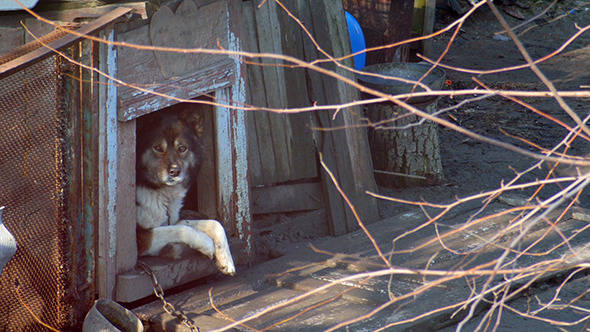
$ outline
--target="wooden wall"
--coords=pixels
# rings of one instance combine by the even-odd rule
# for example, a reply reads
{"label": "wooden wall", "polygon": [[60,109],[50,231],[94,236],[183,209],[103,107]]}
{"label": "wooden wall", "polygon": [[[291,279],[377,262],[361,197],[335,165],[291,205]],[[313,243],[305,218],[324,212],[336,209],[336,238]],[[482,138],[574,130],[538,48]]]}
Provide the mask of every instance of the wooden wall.
{"label": "wooden wall", "polygon": [[[250,112],[248,116],[249,130],[250,167],[251,184],[255,186],[271,185],[308,178],[313,178],[318,176],[311,126],[311,117],[309,113],[294,114],[290,115],[264,112]],[[252,1],[246,1],[244,5],[244,11],[246,39],[245,50],[251,52],[286,54],[296,55],[302,52],[299,33],[293,21],[278,7],[274,1],[269,1],[258,9]],[[249,102],[253,105],[270,107],[280,109],[299,107],[309,105],[305,80],[305,71],[301,69],[292,69],[276,66],[281,61],[265,59],[261,63],[276,65],[272,66],[248,66]]]}
{"label": "wooden wall", "polygon": [[[360,108],[344,108],[334,117],[336,109],[295,114],[280,114],[262,111],[248,112],[249,165],[252,188],[251,206],[254,214],[309,212],[309,218],[293,218],[293,222],[310,224],[309,229],[317,235],[340,235],[358,228],[358,223],[347,204],[323,169],[319,166],[318,153],[322,153],[323,159],[355,206],[364,222],[372,222],[379,218],[376,200],[365,194],[366,190],[376,191],[365,130],[352,128],[359,120]],[[254,64],[247,64],[248,103],[255,106],[285,109],[318,105],[335,105],[361,99],[358,91],[343,83],[308,69],[287,67],[281,61],[255,58],[252,62],[262,62],[263,66]],[[243,1],[245,34],[243,47],[245,51],[289,55],[308,62],[325,58],[295,20],[274,1]],[[283,3],[291,14],[299,19],[317,41],[322,49],[335,56],[351,54],[347,27],[341,0],[296,0]],[[351,79],[355,75],[329,63],[323,66]],[[318,126],[324,128],[349,127],[345,130],[325,131],[311,129]],[[317,218],[326,218],[326,227],[318,227]],[[352,58],[342,62],[352,68]],[[256,228],[256,216],[253,223]]]}

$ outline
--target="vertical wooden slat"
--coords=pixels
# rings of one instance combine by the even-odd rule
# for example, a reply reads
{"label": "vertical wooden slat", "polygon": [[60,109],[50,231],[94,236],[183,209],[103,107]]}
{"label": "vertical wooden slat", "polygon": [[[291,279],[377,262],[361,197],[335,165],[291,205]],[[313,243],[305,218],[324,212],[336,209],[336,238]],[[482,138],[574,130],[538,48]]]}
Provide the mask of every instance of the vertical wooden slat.
{"label": "vertical wooden slat", "polygon": [[[414,8],[414,0],[400,0],[391,2],[388,13],[387,32],[384,36],[382,42],[386,45],[409,39],[411,37],[412,23],[412,19]],[[379,62],[405,62],[409,61],[410,47],[409,43],[393,48],[389,48],[385,50],[383,59],[382,57]]]}
{"label": "vertical wooden slat", "polygon": [[[73,166],[68,173],[70,185],[69,202],[70,219],[72,224],[73,249],[71,255],[71,266],[75,267],[77,272],[75,276],[77,284],[73,284],[71,288],[86,289],[78,294],[78,299],[74,305],[74,319],[82,319],[95,299],[95,241],[94,242],[96,207],[95,203],[97,189],[95,184],[97,183],[96,163],[97,122],[96,101],[93,97],[93,90],[90,82],[98,76],[91,71],[72,65],[72,77],[65,80],[65,87],[66,113],[71,131],[67,137],[66,144],[69,144],[69,153],[70,159],[68,164]],[[92,43],[89,40],[73,45],[71,55],[80,54],[80,45]],[[96,68],[98,62],[97,56],[91,56],[89,64]]]}
{"label": "vertical wooden slat", "polygon": [[[228,113],[231,144],[232,168],[233,179],[231,192],[224,193],[224,200],[229,199],[234,209],[230,219],[235,228],[235,233],[244,243],[242,250],[245,257],[249,260],[254,258],[252,239],[251,218],[249,193],[250,187],[248,175],[247,122],[245,111],[232,109],[232,105],[242,105],[246,99],[245,81],[246,69],[236,60],[238,70],[235,83],[228,89],[224,89],[216,93],[224,100],[231,101],[226,109],[218,109],[218,113],[224,112]],[[228,0],[228,11],[230,19],[230,35],[228,49],[239,52],[243,38],[244,24],[241,11],[241,0]],[[221,166],[218,162],[219,172],[221,173]],[[217,142],[218,147],[221,142]]]}
{"label": "vertical wooden slat", "polygon": [[259,147],[257,134],[255,112],[247,112],[246,117],[247,115],[248,131],[248,147],[249,169],[250,182],[253,187],[265,184],[263,173],[263,168],[261,160],[261,156],[262,152]]}
{"label": "vertical wooden slat", "polygon": [[[426,0],[424,15],[423,35],[428,35],[433,33],[435,20],[436,0]],[[432,39],[430,38],[422,41],[423,51],[423,55],[429,58],[432,56]]]}
{"label": "vertical wooden slat", "polygon": [[[312,178],[317,176],[317,162],[315,156],[313,137],[310,127],[311,121],[311,113],[301,113],[297,114],[285,115],[291,129],[290,138],[290,153],[291,175],[290,180],[297,180],[307,178]],[[300,59],[304,59],[304,55],[302,29],[296,21],[282,8],[276,6],[277,14],[281,29],[280,35],[282,54],[288,55]],[[285,80],[287,104],[291,108],[310,106],[309,100],[307,97],[308,89],[306,81],[305,72],[304,68],[283,68]],[[292,13],[295,17],[299,17],[299,13],[297,3],[292,1],[282,2],[287,10]]]}
{"label": "vertical wooden slat", "polygon": [[[98,203],[99,207],[98,226],[98,271],[97,280],[99,297],[114,298],[116,270],[116,256],[117,246],[116,227],[117,171],[117,87],[109,80],[100,75],[99,96],[99,121],[98,166],[99,192]],[[98,44],[100,60],[99,69],[112,77],[116,77],[116,49],[104,43]],[[110,29],[103,31],[105,39],[114,41],[114,32]]]}
{"label": "vertical wooden slat", "polygon": [[[251,183],[253,186],[276,182],[276,171],[269,124],[267,115],[263,112],[252,112],[248,114],[249,131],[248,140],[250,156],[250,169]],[[253,105],[262,107],[267,105],[264,77],[261,66],[255,65],[246,65],[248,82],[247,84],[248,94],[248,102]],[[244,22],[244,36],[243,45],[246,52],[259,53],[258,38],[254,11],[255,11],[252,1],[244,1],[242,7]],[[257,62],[260,59],[250,59]]]}
{"label": "vertical wooden slat", "polygon": [[[275,169],[276,177],[275,182],[284,182],[290,180],[290,166],[289,157],[290,146],[288,137],[291,135],[291,130],[285,116],[280,114],[268,113],[262,118],[266,117],[268,121],[268,129],[264,132],[270,136],[259,136],[259,143],[266,140],[270,140],[274,154]],[[277,16],[275,1],[268,1],[260,7],[257,6],[262,2],[259,0],[255,0],[255,11],[254,9],[259,45],[259,49],[261,53],[282,53],[280,38],[281,31]],[[288,107],[286,93],[284,72],[282,68],[276,65],[281,62],[273,59],[262,59],[262,63],[268,65],[261,68],[264,76],[264,88],[266,92],[267,101],[266,106],[274,108],[284,109]],[[260,120],[257,124],[257,129],[264,129]]]}
{"label": "vertical wooden slat", "polygon": [[[372,165],[367,137],[364,130],[355,127],[359,122],[361,108],[356,107],[340,111],[336,119],[327,111],[317,112],[320,126],[328,128],[337,127],[344,127],[348,129],[317,133],[321,136],[319,149],[328,168],[333,172],[336,179],[358,213],[363,222],[368,223],[378,220],[379,216],[377,203],[375,199],[365,194],[365,190],[376,191],[376,186],[372,173]],[[341,0],[313,0],[314,9],[311,13],[311,20],[313,24],[313,33],[320,46],[327,52],[336,57],[351,54],[349,39],[344,17],[344,11]],[[324,172],[322,177],[329,206],[330,218],[330,230],[333,235],[340,235],[358,228],[358,224],[350,208]],[[325,103],[335,105],[360,99],[359,92],[347,84],[322,75],[320,85],[317,79],[312,80],[311,90],[317,98],[323,99]],[[331,63],[325,64],[325,67],[353,80],[353,74],[338,67]],[[313,56],[310,42],[306,43],[307,55]],[[345,64],[353,68],[352,59],[348,59]],[[326,95],[317,97],[317,88]],[[307,62],[315,59],[307,58]],[[309,73],[312,77],[316,75]]]}
{"label": "vertical wooden slat", "polygon": [[[310,128],[311,119],[310,114],[281,114],[256,112],[252,117],[255,125],[258,148],[251,146],[251,152],[257,151],[260,155],[261,174],[257,175],[257,168],[252,169],[253,185],[272,185],[288,181],[317,177],[317,167],[313,140]],[[252,31],[248,36],[247,47],[254,52],[284,54],[303,58],[303,51],[300,26],[279,6],[273,2],[265,2],[259,9],[250,1],[246,1],[244,13],[248,19],[246,31]],[[305,70],[300,68],[287,68],[283,66],[261,67],[252,64],[248,67],[250,100],[254,106],[267,106],[277,108],[291,108],[311,105],[307,96],[307,85],[305,79]],[[295,2],[284,3],[293,13],[297,14],[297,6]],[[262,63],[273,64],[281,64],[281,61],[266,59]],[[251,166],[256,165],[258,157],[251,154]],[[252,143],[255,138],[249,138]],[[250,10],[255,18],[250,15]],[[254,37],[258,40],[251,41]]]}
{"label": "vertical wooden slat", "polygon": [[212,107],[207,105],[190,104],[186,106],[199,110],[203,117],[203,136],[201,137],[204,147],[204,159],[197,180],[197,203],[198,211],[204,214],[210,218],[217,218],[217,203],[216,194],[218,190],[217,179],[217,166],[215,158],[216,149],[215,138],[215,115]]}
{"label": "vertical wooden slat", "polygon": [[117,122],[117,159],[116,208],[116,238],[117,240],[116,267],[117,274],[133,269],[136,264],[137,258],[137,247],[135,241],[130,240],[136,238],[136,232],[135,221],[137,216],[135,198],[135,167],[136,133],[135,120],[124,122]]}

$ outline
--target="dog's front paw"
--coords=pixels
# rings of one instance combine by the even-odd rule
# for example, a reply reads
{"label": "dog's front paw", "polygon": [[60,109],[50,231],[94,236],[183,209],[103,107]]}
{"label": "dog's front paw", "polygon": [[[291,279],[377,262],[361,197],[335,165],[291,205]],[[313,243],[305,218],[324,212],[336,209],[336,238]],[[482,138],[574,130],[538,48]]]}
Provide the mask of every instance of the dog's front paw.
{"label": "dog's front paw", "polygon": [[224,274],[232,276],[235,275],[235,267],[233,261],[230,256],[229,261],[225,261],[223,262],[219,260],[216,260],[216,264],[219,270]]}
{"label": "dog's front paw", "polygon": [[216,260],[216,264],[219,270],[223,273],[231,276],[235,275],[235,267],[231,253],[229,249],[227,242],[222,242],[224,243],[216,245],[216,251],[215,256]]}
{"label": "dog's front paw", "polygon": [[213,259],[215,256],[215,249],[213,245],[204,245],[198,249],[198,251],[206,256],[210,259]]}

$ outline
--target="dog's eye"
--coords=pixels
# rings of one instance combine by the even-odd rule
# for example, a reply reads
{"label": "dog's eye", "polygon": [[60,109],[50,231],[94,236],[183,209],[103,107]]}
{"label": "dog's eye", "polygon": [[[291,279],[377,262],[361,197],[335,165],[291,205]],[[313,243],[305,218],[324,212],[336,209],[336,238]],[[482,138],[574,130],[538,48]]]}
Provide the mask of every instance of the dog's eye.
{"label": "dog's eye", "polygon": [[186,152],[187,151],[187,147],[185,146],[180,146],[178,149],[179,152],[182,153]]}
{"label": "dog's eye", "polygon": [[155,145],[154,147],[153,145],[153,150],[159,153],[162,153],[163,152],[163,148],[159,145]]}

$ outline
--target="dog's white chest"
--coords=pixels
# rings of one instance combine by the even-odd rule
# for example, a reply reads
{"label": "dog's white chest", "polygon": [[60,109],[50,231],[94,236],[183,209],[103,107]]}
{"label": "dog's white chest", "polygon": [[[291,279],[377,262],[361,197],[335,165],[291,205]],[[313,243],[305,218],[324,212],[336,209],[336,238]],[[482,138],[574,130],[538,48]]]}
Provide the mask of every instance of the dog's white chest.
{"label": "dog's white chest", "polygon": [[177,186],[165,187],[156,190],[141,186],[138,186],[136,191],[137,211],[137,222],[140,227],[148,229],[168,224],[174,224],[178,222],[180,210],[182,207],[184,197],[188,189],[178,185]]}

